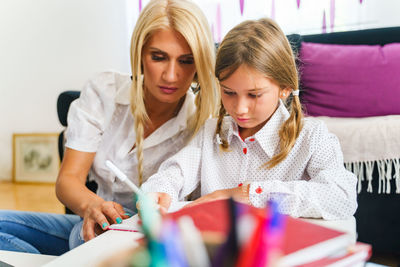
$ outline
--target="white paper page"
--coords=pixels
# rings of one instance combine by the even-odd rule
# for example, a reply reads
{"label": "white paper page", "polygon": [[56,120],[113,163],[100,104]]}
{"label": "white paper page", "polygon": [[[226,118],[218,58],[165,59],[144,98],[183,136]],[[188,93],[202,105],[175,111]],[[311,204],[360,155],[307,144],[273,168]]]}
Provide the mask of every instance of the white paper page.
{"label": "white paper page", "polygon": [[143,232],[138,214],[136,214],[129,218],[124,220],[123,221],[121,224],[113,224],[109,226],[109,230],[132,231],[130,232]]}
{"label": "white paper page", "polygon": [[[141,221],[139,216],[137,214],[125,220],[120,224],[113,224],[109,226],[109,230],[129,231],[134,232],[143,232],[141,225]],[[192,201],[181,201],[179,202],[175,202],[171,203],[171,204],[168,211],[170,213],[177,211],[182,208],[186,205],[190,203]]]}

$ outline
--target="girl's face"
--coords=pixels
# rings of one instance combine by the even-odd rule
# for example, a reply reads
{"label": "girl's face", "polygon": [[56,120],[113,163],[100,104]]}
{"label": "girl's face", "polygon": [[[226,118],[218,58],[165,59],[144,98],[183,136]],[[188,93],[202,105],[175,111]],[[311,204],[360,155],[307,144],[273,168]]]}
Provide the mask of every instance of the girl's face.
{"label": "girl's face", "polygon": [[242,64],[237,70],[226,79],[220,83],[222,100],[225,109],[230,116],[235,120],[239,127],[240,134],[243,139],[253,135],[262,128],[273,114],[277,108],[279,103],[279,99],[284,91],[288,95],[291,89],[280,89],[276,82],[266,77],[261,72]]}
{"label": "girl's face", "polygon": [[174,30],[170,29],[164,29],[155,31],[143,47],[142,62],[143,67],[146,102],[155,105],[162,103],[176,103],[185,95],[193,80],[196,70],[193,55],[190,47],[182,35]]}

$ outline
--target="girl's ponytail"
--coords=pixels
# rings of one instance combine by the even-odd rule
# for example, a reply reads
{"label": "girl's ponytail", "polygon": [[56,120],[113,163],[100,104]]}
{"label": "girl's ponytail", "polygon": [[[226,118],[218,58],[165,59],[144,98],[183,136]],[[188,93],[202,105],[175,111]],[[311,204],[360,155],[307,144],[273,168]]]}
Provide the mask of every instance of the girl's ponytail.
{"label": "girl's ponytail", "polygon": [[282,125],[279,131],[280,143],[280,151],[278,154],[271,158],[271,160],[264,164],[263,167],[272,168],[277,165],[286,158],[290,151],[293,147],[298,137],[303,126],[303,114],[301,105],[300,100],[298,95],[294,95],[291,102],[290,109],[290,116]]}
{"label": "girl's ponytail", "polygon": [[228,141],[226,140],[224,136],[221,136],[221,131],[222,127],[223,119],[226,113],[224,106],[223,106],[221,102],[220,110],[219,111],[217,125],[215,133],[217,139],[220,147],[224,152],[228,151],[229,147]]}

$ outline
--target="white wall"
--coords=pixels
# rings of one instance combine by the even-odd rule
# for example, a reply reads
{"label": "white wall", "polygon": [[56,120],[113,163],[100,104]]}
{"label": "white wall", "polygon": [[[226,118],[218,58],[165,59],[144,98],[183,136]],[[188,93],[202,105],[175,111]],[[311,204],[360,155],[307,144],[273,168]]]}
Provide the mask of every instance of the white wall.
{"label": "white wall", "polygon": [[[12,133],[57,132],[61,130],[56,113],[56,100],[59,93],[67,89],[80,89],[88,78],[96,72],[111,69],[129,72],[129,39],[134,24],[139,14],[140,2],[143,8],[150,0],[0,0],[0,179],[10,179],[12,166]],[[322,15],[325,10],[327,31],[340,31],[354,29],[400,26],[400,0],[301,0],[299,9],[294,0],[244,0],[244,11],[241,15],[239,0],[194,0],[205,13],[214,32],[215,40],[220,40],[226,32],[242,20],[267,16],[275,18],[286,33],[313,33],[322,31]],[[332,10],[335,16],[333,29],[330,26]]]}
{"label": "white wall", "polygon": [[[219,42],[228,31],[243,20],[265,17],[269,17],[275,19],[286,34],[294,33],[305,34],[323,33],[323,15],[325,11],[326,32],[355,30],[369,28],[400,26],[400,17],[398,14],[400,10],[400,0],[285,0],[193,0],[203,11],[207,18],[213,30],[215,40]],[[127,14],[129,24],[132,29],[139,14],[139,5],[143,7],[151,0],[126,0],[130,7]],[[243,4],[243,13],[241,13],[240,5],[241,1]]]}
{"label": "white wall", "polygon": [[61,130],[56,111],[56,101],[59,93],[67,89],[80,89],[88,78],[96,72],[111,69],[129,72],[129,38],[127,34],[126,11],[125,0],[0,0],[0,179],[10,179],[12,166],[12,133],[57,132]]}

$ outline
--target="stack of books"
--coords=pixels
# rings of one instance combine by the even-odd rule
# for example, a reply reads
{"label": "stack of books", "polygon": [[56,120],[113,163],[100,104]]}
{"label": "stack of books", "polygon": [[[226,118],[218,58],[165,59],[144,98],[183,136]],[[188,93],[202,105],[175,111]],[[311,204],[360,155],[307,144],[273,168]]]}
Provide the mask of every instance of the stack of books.
{"label": "stack of books", "polygon": [[[201,263],[201,266],[300,266],[308,267],[315,266],[361,266],[371,257],[371,246],[363,243],[354,243],[351,235],[347,233],[328,228],[299,219],[277,213],[275,205],[270,205],[265,209],[260,209],[230,200],[218,200],[183,209],[163,216],[157,244],[159,244],[157,255],[165,258],[166,266],[196,266]],[[142,231],[140,219],[135,216],[127,220],[123,224],[110,226],[111,230],[134,231]],[[148,250],[154,249],[154,241],[152,248],[147,245]],[[150,266],[153,256],[148,258]],[[145,241],[142,247],[146,247]],[[154,255],[150,251],[149,255]]]}

